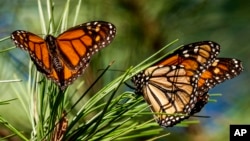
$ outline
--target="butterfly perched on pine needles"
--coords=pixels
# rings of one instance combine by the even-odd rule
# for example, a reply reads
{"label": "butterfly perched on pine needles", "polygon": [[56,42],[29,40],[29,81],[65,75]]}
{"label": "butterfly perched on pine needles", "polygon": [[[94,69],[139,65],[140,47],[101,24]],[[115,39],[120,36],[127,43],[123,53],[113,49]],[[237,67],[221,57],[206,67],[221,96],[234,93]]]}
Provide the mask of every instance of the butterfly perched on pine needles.
{"label": "butterfly perched on pine needles", "polygon": [[150,67],[132,77],[132,81],[136,87],[136,94],[141,94],[150,106],[156,120],[161,126],[166,127],[172,126],[200,111],[207,102],[209,98],[208,91],[217,84],[221,83],[238,75],[242,72],[243,68],[240,60],[228,58],[216,58],[220,50],[219,44],[211,41],[203,41],[189,44],[183,46]]}
{"label": "butterfly perched on pine needles", "polygon": [[111,43],[116,33],[116,29],[114,25],[110,23],[102,21],[93,21],[76,26],[69,29],[62,33],[57,37],[51,35],[47,35],[44,39],[30,32],[21,30],[14,31],[11,35],[11,38],[14,42],[16,46],[29,52],[31,58],[38,70],[42,73],[48,78],[52,80],[63,90],[85,71],[85,69],[89,64],[91,56]]}

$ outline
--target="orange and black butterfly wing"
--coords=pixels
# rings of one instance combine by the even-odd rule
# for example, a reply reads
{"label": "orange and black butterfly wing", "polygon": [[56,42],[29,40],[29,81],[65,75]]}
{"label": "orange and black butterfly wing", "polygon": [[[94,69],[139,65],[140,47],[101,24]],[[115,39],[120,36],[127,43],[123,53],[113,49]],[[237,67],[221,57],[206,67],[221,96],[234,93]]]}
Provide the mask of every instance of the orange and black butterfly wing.
{"label": "orange and black butterfly wing", "polygon": [[30,32],[25,31],[21,30],[16,30],[18,31],[14,31],[11,35],[11,38],[15,44],[16,46],[29,52],[30,56],[31,57],[33,62],[38,66],[41,71],[45,73],[51,73],[52,69],[51,64],[51,58],[49,54],[49,50],[48,49],[45,40],[40,37]]}
{"label": "orange and black butterfly wing", "polygon": [[229,58],[216,58],[216,59],[212,64],[207,70],[203,72],[199,78],[198,82],[198,86],[197,91],[199,95],[198,100],[198,101],[195,106],[191,113],[192,114],[199,112],[204,106],[208,101],[209,95],[208,96],[208,91],[216,85],[221,83],[225,81],[233,78],[239,75],[243,70],[242,64],[240,60]]}
{"label": "orange and black butterfly wing", "polygon": [[206,70],[214,61],[216,57],[219,53],[220,52],[220,48],[219,44],[216,43],[211,41],[200,41],[202,42],[197,42],[185,45],[180,48],[176,50],[172,53],[167,56],[160,61],[155,64],[156,65],[163,65],[167,66],[172,65],[183,65],[187,70],[191,70],[188,72],[193,75],[197,75],[196,74],[200,75],[202,71]]}
{"label": "orange and black butterfly wing", "polygon": [[194,107],[190,113],[190,115],[192,115],[201,111],[202,108],[208,103],[209,97],[208,93],[207,92],[202,95],[197,97],[197,102],[196,102]]}
{"label": "orange and black butterfly wing", "polygon": [[173,65],[169,66],[153,66],[148,68],[142,72],[133,77],[132,80],[135,84],[137,89],[136,93],[142,94],[145,100],[150,106],[151,110],[154,114],[155,119],[161,126],[166,127],[172,126],[189,117],[189,113],[190,113],[197,100],[196,95],[196,91],[197,87],[196,83],[198,78],[194,77],[188,73],[183,65]]}
{"label": "orange and black butterfly wing", "polygon": [[[48,42],[43,39],[40,37],[30,32],[19,30],[12,32],[11,38],[14,42],[16,46],[29,52],[31,59],[35,65],[38,71],[39,71],[45,75],[48,78],[52,80],[60,86],[64,86],[64,82],[59,79],[62,79],[55,70],[54,63],[54,58],[57,58],[58,62],[61,62],[63,65],[63,62],[58,59],[58,55],[56,53],[52,54],[51,53],[51,48],[48,43]],[[53,39],[54,41],[54,36]]]}
{"label": "orange and black butterfly wing", "polygon": [[[180,65],[184,66],[188,76],[193,77],[190,79],[194,79],[199,77],[204,70],[210,66],[215,59],[218,54],[220,50],[220,46],[216,43],[211,41],[201,41],[203,42],[190,43],[192,44],[185,45],[175,51],[153,65],[151,66],[165,66]],[[132,81],[135,82],[136,87],[136,92],[141,92],[143,87],[144,86],[136,83],[136,82],[145,81],[143,80],[139,80],[143,77],[141,76],[145,77],[146,74],[139,73],[132,78]],[[149,79],[151,75],[152,74],[148,74]],[[198,82],[193,82],[195,83],[199,82],[197,81]]]}
{"label": "orange and black butterfly wing", "polygon": [[[135,84],[136,88],[136,93],[142,94],[147,102],[151,106],[151,110],[156,113],[162,113],[154,116],[160,125],[165,127],[172,126],[184,119],[189,117],[198,99],[198,94],[197,90],[198,84],[198,79],[202,72],[208,68],[212,63],[214,61],[220,50],[220,47],[217,43],[209,41],[205,41],[201,42],[198,42],[186,45],[178,49],[141,73],[138,74],[133,77],[132,80]],[[153,71],[150,69],[154,69]],[[161,72],[161,74],[157,72]]]}
{"label": "orange and black butterfly wing", "polygon": [[48,76],[52,78],[57,78],[53,80],[55,80],[62,89],[63,89],[74,81],[75,79],[81,75],[89,64],[91,56],[101,49],[101,48],[105,47],[110,44],[114,37],[116,33],[116,29],[114,25],[110,23],[102,21],[95,21],[93,22],[86,23],[71,28],[66,31],[58,36],[55,41],[57,46],[56,51],[59,57],[57,58],[60,60],[63,70],[59,72],[55,70]]}
{"label": "orange and black butterfly wing", "polygon": [[198,90],[201,96],[204,92],[207,92],[216,85],[221,83],[225,81],[226,80],[231,79],[239,75],[243,70],[243,68],[240,60],[229,58],[217,58],[207,70],[203,72],[199,78],[198,85]]}
{"label": "orange and black butterfly wing", "polygon": [[[180,64],[185,66],[188,75],[193,75],[193,79],[200,76],[203,72],[211,66],[216,58],[220,51],[220,47],[217,43],[210,41],[201,41],[203,42],[198,42],[189,44],[182,47],[178,49],[168,56],[155,64],[160,65],[175,65]],[[208,101],[209,95],[207,95],[207,92],[203,92],[203,95],[199,95],[201,91],[195,89],[194,93],[196,93],[196,100],[197,102],[190,108],[192,109],[190,113],[191,115],[195,113],[200,111]],[[197,85],[198,82],[193,82]],[[197,89],[199,89],[198,86]]]}
{"label": "orange and black butterfly wing", "polygon": [[[84,72],[85,68],[80,68],[77,70],[73,70],[66,65],[63,61],[59,59],[61,65],[60,68],[62,69],[56,70],[58,69],[53,69],[51,73],[47,74],[45,73],[47,78],[51,79],[52,80],[59,86],[61,90],[65,89],[68,85],[72,84],[74,80],[75,80]],[[87,65],[88,64],[84,65],[87,66]]]}
{"label": "orange and black butterfly wing", "polygon": [[[35,65],[38,71],[42,73],[48,78],[52,80],[56,83],[62,88],[62,86],[66,86],[62,80],[65,78],[60,77],[58,73],[56,73],[55,66],[55,61],[52,61],[56,59],[57,59],[60,64],[64,64],[63,63],[58,57],[58,56],[52,48],[48,42],[40,37],[30,32],[19,30],[12,32],[11,38],[14,42],[16,46],[29,52],[31,59]],[[55,40],[53,36],[49,35],[48,36],[52,37],[53,40],[51,42],[55,42],[54,39]],[[53,47],[56,48],[56,45]]]}
{"label": "orange and black butterfly wing", "polygon": [[114,38],[116,33],[116,29],[114,25],[110,23],[102,21],[92,21],[94,22],[90,22],[79,25],[69,29],[63,33],[58,36],[56,40],[57,40],[58,48],[58,53],[65,64],[68,68],[74,70],[85,69],[92,55],[99,51],[100,49],[109,45]]}

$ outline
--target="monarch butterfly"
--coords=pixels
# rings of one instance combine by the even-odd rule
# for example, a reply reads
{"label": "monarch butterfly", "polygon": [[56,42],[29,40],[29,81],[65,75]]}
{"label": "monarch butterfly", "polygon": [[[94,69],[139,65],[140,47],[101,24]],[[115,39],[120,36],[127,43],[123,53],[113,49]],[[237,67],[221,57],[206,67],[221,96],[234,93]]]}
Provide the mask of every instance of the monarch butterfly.
{"label": "monarch butterfly", "polygon": [[11,38],[14,42],[16,46],[29,52],[31,58],[38,70],[42,73],[48,78],[54,81],[62,90],[64,89],[83,73],[85,69],[88,65],[91,57],[102,48],[110,44],[114,37],[116,33],[116,29],[114,25],[110,23],[102,21],[93,21],[76,26],[69,29],[62,33],[56,38],[51,35],[47,35],[44,39],[30,32],[21,30],[14,31],[11,35]]}
{"label": "monarch butterfly", "polygon": [[227,79],[230,79],[238,75],[242,70],[242,66],[239,60],[227,58],[216,58],[220,51],[220,47],[217,43],[210,41],[202,41],[185,45],[164,58],[150,67],[132,77],[132,81],[135,85],[136,89],[135,93],[143,96],[145,100],[150,106],[156,120],[161,126],[166,127],[172,126],[187,118],[193,114],[200,111],[207,102],[209,97],[208,94],[208,90]]}

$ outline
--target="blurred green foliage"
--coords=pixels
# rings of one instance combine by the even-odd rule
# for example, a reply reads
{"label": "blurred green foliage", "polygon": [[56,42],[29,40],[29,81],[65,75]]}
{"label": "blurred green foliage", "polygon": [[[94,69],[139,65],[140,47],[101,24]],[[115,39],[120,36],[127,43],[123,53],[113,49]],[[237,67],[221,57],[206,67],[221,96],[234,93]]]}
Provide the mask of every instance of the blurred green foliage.
{"label": "blurred green foliage", "polygon": [[[211,116],[209,119],[201,119],[201,124],[196,125],[185,128],[176,127],[165,129],[172,134],[166,138],[170,140],[188,140],[193,141],[228,140],[229,136],[229,124],[250,124],[249,115],[250,111],[249,107],[250,99],[247,94],[250,90],[248,85],[250,81],[249,73],[250,65],[249,57],[250,51],[249,41],[250,29],[250,19],[249,10],[250,1],[246,1],[240,0],[236,1],[228,0],[215,1],[203,0],[178,0],[174,1],[170,0],[109,0],[105,1],[101,0],[83,0],[80,12],[81,16],[77,18],[76,24],[80,24],[86,22],[94,20],[103,20],[113,23],[117,28],[117,36],[111,45],[104,49],[94,56],[89,67],[83,76],[74,83],[78,83],[83,80],[89,85],[93,82],[98,73],[98,69],[104,69],[113,59],[115,63],[111,68],[124,71],[128,68],[137,64],[155,52],[168,43],[177,38],[179,39],[175,47],[193,42],[205,40],[210,40],[218,42],[221,46],[221,52],[219,56],[241,59],[243,61],[244,71],[239,77],[224,83],[211,91],[224,94],[217,99],[218,103],[210,103],[206,105],[201,114]],[[37,1],[31,0],[13,0],[11,1],[1,1],[0,18],[0,38],[8,36],[15,30],[20,29],[27,30],[42,36],[40,20],[38,14]],[[25,53],[17,49],[12,50],[0,54],[0,80],[17,79],[22,79],[24,83],[27,80],[29,56]],[[26,124],[28,119],[20,103],[17,101],[8,105],[0,106],[0,115],[4,116],[21,130],[28,130],[30,125]],[[26,84],[6,83],[1,83],[0,88],[0,101],[17,97],[18,93],[15,88]],[[94,89],[97,91],[106,84],[121,74],[118,70],[117,72],[108,72]],[[58,24],[66,1],[54,0],[54,8],[55,22]],[[0,50],[13,46],[9,39],[1,43]],[[74,14],[78,1],[70,1],[70,13]],[[69,14],[68,27],[74,26],[74,17]],[[44,9],[46,9],[46,4],[43,0]],[[4,129],[0,133],[1,136]]]}

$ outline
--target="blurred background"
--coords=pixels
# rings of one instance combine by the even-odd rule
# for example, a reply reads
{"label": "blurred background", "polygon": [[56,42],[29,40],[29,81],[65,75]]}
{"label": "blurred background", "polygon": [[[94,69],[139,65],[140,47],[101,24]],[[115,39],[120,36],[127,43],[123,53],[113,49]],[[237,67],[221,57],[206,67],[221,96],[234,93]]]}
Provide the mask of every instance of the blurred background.
{"label": "blurred background", "polygon": [[[249,42],[250,38],[250,1],[246,1],[240,0],[236,1],[228,0],[212,1],[206,0],[157,0],[93,0],[83,0],[81,6],[80,15],[77,19],[77,24],[95,20],[103,20],[113,23],[117,28],[117,35],[113,43],[94,56],[89,67],[79,81],[84,79],[87,83],[91,84],[96,77],[98,69],[104,69],[113,59],[115,63],[111,68],[124,71],[130,67],[136,65],[148,57],[173,40],[179,39],[166,53],[170,50],[180,45],[205,40],[211,40],[221,44],[221,50],[220,57],[227,57],[240,59],[243,62],[244,72],[239,76],[215,87],[209,93],[221,93],[222,97],[212,97],[218,101],[208,103],[198,115],[203,115],[210,116],[210,118],[193,118],[200,120],[201,124],[192,125],[187,128],[179,127],[167,128],[166,131],[172,134],[165,139],[171,140],[175,140],[206,141],[218,141],[229,140],[229,124],[250,124],[250,98],[248,94],[250,91],[249,83],[250,83],[249,73],[250,61],[249,62],[250,48]],[[0,39],[8,36],[15,30],[21,29],[29,31],[43,37],[37,3],[37,1],[31,0],[13,0],[11,1],[1,1],[0,18]],[[23,84],[17,84],[26,87],[25,82],[27,82],[29,57],[26,52],[20,51],[20,49],[14,49],[0,54],[0,80],[19,79],[23,79]],[[20,130],[29,130],[31,125],[28,124],[28,119],[22,107],[25,103],[14,101],[10,105],[0,105],[0,115],[8,120]],[[0,101],[18,97],[19,92],[14,89],[17,85],[16,83],[0,83]],[[58,0],[54,0],[54,10],[55,22],[59,23],[66,1]],[[96,92],[103,86],[119,76],[122,72],[107,72],[101,82],[96,88]],[[78,1],[72,1],[70,5],[69,20],[68,27],[73,26],[73,21]],[[10,39],[0,42],[0,51],[14,46]],[[0,126],[0,136],[6,135],[9,132]],[[46,6],[45,0],[42,4],[47,19]],[[125,91],[130,89],[124,87]]]}

